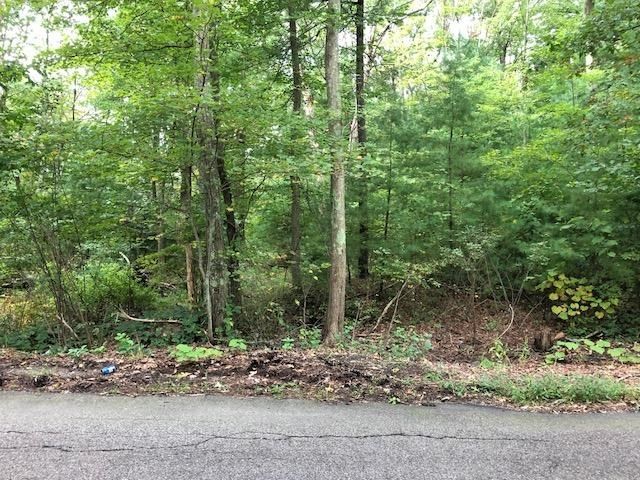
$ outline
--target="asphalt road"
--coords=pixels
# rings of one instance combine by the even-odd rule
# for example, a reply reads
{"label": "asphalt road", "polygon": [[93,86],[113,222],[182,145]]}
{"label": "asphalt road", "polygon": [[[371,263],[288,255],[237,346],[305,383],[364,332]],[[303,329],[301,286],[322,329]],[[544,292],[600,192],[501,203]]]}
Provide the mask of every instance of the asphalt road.
{"label": "asphalt road", "polygon": [[94,395],[10,393],[0,393],[0,479],[116,479],[120,480],[201,479],[275,479],[279,480],[350,479],[640,479],[640,414],[546,415],[450,404],[434,407],[417,407],[370,404],[341,405],[261,398],[239,399],[224,397],[106,397]]}

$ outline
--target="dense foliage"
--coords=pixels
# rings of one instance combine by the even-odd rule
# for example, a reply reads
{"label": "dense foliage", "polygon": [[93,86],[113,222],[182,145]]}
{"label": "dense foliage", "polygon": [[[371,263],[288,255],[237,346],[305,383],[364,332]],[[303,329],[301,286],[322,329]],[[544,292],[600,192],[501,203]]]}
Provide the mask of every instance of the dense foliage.
{"label": "dense foliage", "polygon": [[[343,144],[336,146],[329,134],[324,72],[324,34],[328,16],[326,3],[303,0],[82,1],[8,0],[0,4],[0,285],[0,345],[43,349],[53,343],[98,345],[116,329],[146,340],[190,343],[202,337],[208,314],[218,336],[264,339],[298,325],[321,324],[325,315],[329,280],[330,181],[332,151],[341,150],[345,158],[348,283],[347,319],[377,318],[380,308],[367,316],[362,301],[406,285],[435,292],[446,287],[473,303],[490,296],[511,305],[522,301],[580,332],[602,327],[612,335],[639,335],[640,291],[640,4],[633,0],[432,0],[364,2],[362,47],[356,49],[357,2],[342,2],[340,48]],[[138,318],[179,320],[181,325],[135,322]],[[208,299],[223,300],[218,324]],[[356,76],[358,53],[365,66]],[[296,110],[296,89],[304,104]]]}

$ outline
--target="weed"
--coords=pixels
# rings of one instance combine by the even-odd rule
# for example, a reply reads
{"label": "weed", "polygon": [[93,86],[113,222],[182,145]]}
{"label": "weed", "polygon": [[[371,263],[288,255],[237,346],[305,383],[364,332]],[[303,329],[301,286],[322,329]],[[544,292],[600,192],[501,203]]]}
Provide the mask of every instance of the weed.
{"label": "weed", "polygon": [[545,362],[548,364],[553,364],[559,361],[564,361],[569,354],[574,353],[581,355],[600,355],[607,356],[622,363],[632,363],[636,364],[640,363],[640,346],[634,344],[632,348],[620,347],[612,347],[612,343],[608,340],[600,339],[595,342],[589,339],[578,339],[574,341],[557,341],[553,348],[553,351],[545,356]]}
{"label": "weed", "polygon": [[138,342],[134,340],[126,333],[121,332],[116,334],[115,338],[116,344],[116,349],[119,353],[127,355],[140,355],[144,353],[144,349],[142,345]]}
{"label": "weed", "polygon": [[81,347],[75,348],[69,348],[67,351],[67,355],[73,358],[79,358],[88,354],[89,352],[87,345],[82,345]]}
{"label": "weed", "polygon": [[322,333],[320,329],[316,327],[310,328],[304,328],[304,327],[300,329],[298,337],[299,338],[300,346],[303,348],[316,348],[320,346],[322,341]]}
{"label": "weed", "polygon": [[66,353],[69,356],[73,358],[80,358],[88,354],[102,354],[107,350],[105,345],[91,349],[88,348],[87,345],[82,345],[81,347],[73,348],[69,348]]}
{"label": "weed", "polygon": [[220,357],[223,353],[221,350],[203,347],[195,347],[184,344],[178,344],[168,353],[179,363],[196,362],[207,359]]}
{"label": "weed", "polygon": [[496,332],[498,329],[499,325],[500,325],[498,320],[494,318],[490,318],[486,323],[485,326],[485,330],[489,332]]}
{"label": "weed", "polygon": [[295,341],[292,337],[287,337],[282,339],[281,344],[281,348],[284,350],[292,350],[294,347]]}
{"label": "weed", "polygon": [[279,397],[284,395],[286,391],[290,390],[294,390],[300,387],[296,382],[292,382],[280,383],[276,383],[270,386],[268,390],[270,394],[274,396]]}
{"label": "weed", "polygon": [[244,339],[238,338],[233,338],[229,341],[228,345],[230,349],[235,350],[242,351],[246,351],[247,349],[247,345]]}
{"label": "weed", "polygon": [[495,339],[492,346],[489,350],[489,354],[492,356],[497,363],[504,363],[509,361],[508,354],[508,350],[505,344],[499,339]]}
{"label": "weed", "polygon": [[450,393],[457,397],[463,397],[467,395],[468,389],[467,384],[461,381],[451,381],[447,380],[442,382],[440,386],[445,392]]}
{"label": "weed", "polygon": [[402,327],[397,327],[392,333],[389,344],[389,351],[393,357],[400,358],[413,359],[424,355],[432,349],[431,338],[431,334],[421,334],[415,331],[413,327],[406,328]]}
{"label": "weed", "polygon": [[525,339],[521,348],[520,347],[520,352],[518,356],[518,360],[521,362],[526,362],[531,356],[531,349],[529,345],[529,340],[530,339],[526,338]]}
{"label": "weed", "polygon": [[631,399],[637,399],[640,395],[640,391],[612,378],[589,376],[571,376],[549,375],[538,377],[526,377],[518,379],[512,379],[504,375],[482,377],[478,380],[466,382],[442,382],[441,386],[444,390],[461,398],[470,392],[494,395],[508,399],[518,404],[532,404],[556,401],[572,403],[598,403],[608,401],[617,401]]}

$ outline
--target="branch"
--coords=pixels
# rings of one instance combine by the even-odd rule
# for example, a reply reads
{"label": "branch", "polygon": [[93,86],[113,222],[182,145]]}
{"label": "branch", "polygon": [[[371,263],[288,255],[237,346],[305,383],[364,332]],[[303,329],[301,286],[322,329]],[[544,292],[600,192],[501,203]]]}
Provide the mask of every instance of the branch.
{"label": "branch", "polygon": [[131,321],[146,323],[156,323],[177,324],[181,324],[181,322],[177,320],[171,319],[149,319],[132,317],[123,310],[119,308],[118,317]]}

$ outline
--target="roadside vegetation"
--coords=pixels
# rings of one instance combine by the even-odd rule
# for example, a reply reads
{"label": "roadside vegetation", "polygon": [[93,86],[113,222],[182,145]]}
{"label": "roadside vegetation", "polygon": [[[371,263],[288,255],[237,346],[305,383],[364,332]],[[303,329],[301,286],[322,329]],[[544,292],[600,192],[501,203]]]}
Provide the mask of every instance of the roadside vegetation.
{"label": "roadside vegetation", "polygon": [[[6,388],[115,392],[219,392],[418,403],[447,398],[528,404],[620,404],[637,409],[640,374],[640,44],[640,7],[635,0],[583,0],[516,2],[507,0],[206,2],[5,0],[0,6],[0,383]],[[106,364],[117,369],[102,376]]]}

